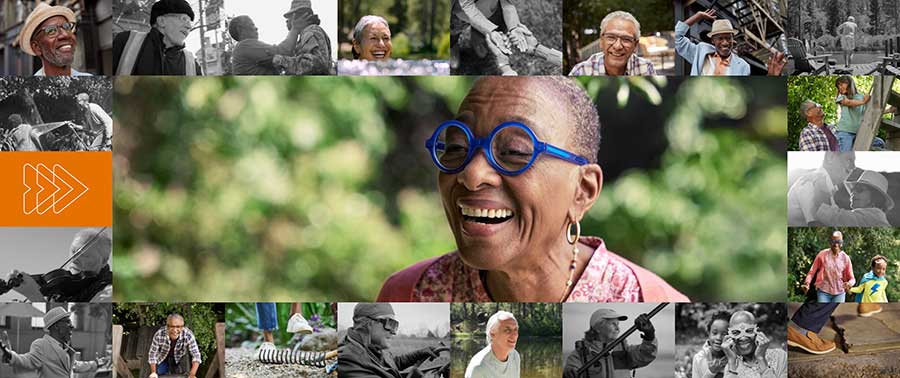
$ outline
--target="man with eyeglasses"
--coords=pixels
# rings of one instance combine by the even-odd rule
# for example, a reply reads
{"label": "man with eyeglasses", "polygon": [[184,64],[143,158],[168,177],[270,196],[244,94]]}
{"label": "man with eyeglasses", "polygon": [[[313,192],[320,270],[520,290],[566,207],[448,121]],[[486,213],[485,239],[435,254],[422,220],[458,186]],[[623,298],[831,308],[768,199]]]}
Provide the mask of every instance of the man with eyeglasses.
{"label": "man with eyeglasses", "polygon": [[33,75],[38,76],[91,76],[91,74],[77,71],[71,67],[74,61],[77,42],[75,31],[77,22],[74,13],[68,8],[64,6],[51,6],[44,3],[39,3],[27,18],[19,36],[19,42],[22,49],[27,54],[40,57],[43,66]]}
{"label": "man with eyeglasses", "polygon": [[[739,30],[734,29],[730,21],[725,19],[716,19],[716,9],[710,9],[706,11],[696,13],[684,21],[678,21],[675,27],[675,36],[676,52],[691,65],[690,76],[710,75],[745,76],[750,75],[750,65],[733,51],[737,44],[735,37]],[[692,42],[686,35],[693,24],[702,20],[712,21],[712,26],[708,34],[712,44],[703,42],[697,43]],[[774,51],[767,64],[768,74],[774,76],[780,75],[786,62],[786,56],[783,52]]]}
{"label": "man with eyeglasses", "polygon": [[856,282],[853,272],[851,258],[842,250],[843,242],[843,234],[839,231],[834,231],[831,236],[829,248],[821,250],[817,255],[810,270],[807,275],[801,287],[805,294],[810,288],[810,284],[815,284],[817,301],[821,303],[835,302],[840,303],[845,301],[845,294]]}
{"label": "man with eyeglasses", "polygon": [[652,61],[637,56],[636,51],[640,38],[640,24],[630,13],[623,11],[615,11],[604,17],[600,25],[600,40],[601,52],[594,54],[584,61],[575,65],[569,74],[571,76],[600,76],[604,75],[615,76],[656,75]]}
{"label": "man with eyeglasses", "polygon": [[836,130],[833,125],[829,125],[824,122],[824,113],[821,105],[810,100],[805,100],[800,107],[800,113],[806,118],[808,122],[807,126],[802,129],[799,140],[799,147],[801,151],[838,151],[838,143],[835,134]]}
{"label": "man with eyeglasses", "polygon": [[[418,365],[427,360],[437,356],[440,352],[449,351],[448,347],[427,347],[399,356],[394,356],[390,351],[389,341],[397,333],[399,325],[392,307],[389,303],[359,303],[354,307],[353,316],[353,326],[349,328],[338,350],[338,377],[343,378],[366,377],[397,378],[410,377],[420,377],[424,374],[418,369]],[[410,369],[406,374],[401,372]]]}
{"label": "man with eyeglasses", "polygon": [[[179,314],[170,314],[166,320],[166,326],[158,330],[153,336],[148,355],[148,361],[151,373],[148,378],[156,378],[160,375],[175,374],[185,374],[185,364],[190,361],[190,369],[188,373],[188,378],[196,378],[197,371],[202,361],[198,344],[192,331],[184,326],[184,318]],[[186,354],[190,354],[190,359],[186,359]]]}
{"label": "man with eyeglasses", "polygon": [[74,328],[70,317],[71,313],[63,307],[54,307],[45,313],[43,317],[43,324],[44,336],[32,342],[28,353],[18,354],[11,349],[7,335],[4,330],[0,339],[0,363],[6,363],[19,370],[36,372],[36,378],[70,378],[73,372],[83,374],[96,372],[99,367],[107,365],[109,361],[109,357],[102,357],[92,361],[75,361],[70,353],[75,351],[70,345]]}
{"label": "man with eyeglasses", "polygon": [[192,29],[192,23],[194,19],[194,13],[189,3],[184,0],[159,0],[151,6],[150,24],[151,28],[149,32],[130,31],[117,34],[114,38],[113,45],[113,71],[118,75],[172,75],[189,76],[202,75],[201,69],[191,52],[186,49],[184,41]]}
{"label": "man with eyeglasses", "polygon": [[[615,370],[633,370],[647,366],[657,358],[658,341],[655,335],[655,328],[647,314],[642,314],[635,318],[634,324],[641,333],[641,343],[637,345],[630,345],[624,340],[619,344],[607,355],[599,360],[586,371],[586,376],[593,378],[618,376]],[[563,373],[564,378],[580,378],[577,374],[579,369],[607,347],[608,343],[618,339],[620,331],[619,322],[627,320],[627,316],[619,314],[615,310],[607,308],[600,308],[591,315],[589,322],[589,328],[585,333],[584,339],[575,342],[575,350],[566,358]]]}

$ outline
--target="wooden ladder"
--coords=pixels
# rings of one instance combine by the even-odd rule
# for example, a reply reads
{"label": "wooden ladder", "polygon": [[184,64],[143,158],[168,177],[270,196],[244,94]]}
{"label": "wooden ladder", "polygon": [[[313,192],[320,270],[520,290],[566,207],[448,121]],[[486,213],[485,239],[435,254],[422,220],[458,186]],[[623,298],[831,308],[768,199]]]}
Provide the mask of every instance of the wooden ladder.
{"label": "wooden ladder", "polygon": [[866,151],[870,149],[872,142],[880,127],[884,126],[887,136],[885,149],[895,151],[900,151],[900,120],[896,119],[886,120],[882,116],[885,105],[891,105],[900,109],[900,93],[891,90],[896,76],[888,75],[874,75],[873,80],[871,98],[864,112],[860,127],[853,147],[853,151]]}

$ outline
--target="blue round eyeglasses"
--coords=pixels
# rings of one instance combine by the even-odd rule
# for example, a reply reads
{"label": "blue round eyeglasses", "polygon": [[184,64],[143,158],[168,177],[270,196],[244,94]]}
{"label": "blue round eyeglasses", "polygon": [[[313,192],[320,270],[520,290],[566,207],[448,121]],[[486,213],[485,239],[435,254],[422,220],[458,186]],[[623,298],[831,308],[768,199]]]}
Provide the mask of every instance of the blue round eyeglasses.
{"label": "blue round eyeglasses", "polygon": [[493,129],[489,136],[482,138],[476,138],[468,126],[460,121],[452,120],[441,124],[425,144],[435,165],[444,173],[453,174],[461,172],[471,161],[480,147],[485,153],[489,164],[500,173],[509,176],[516,176],[528,170],[542,153],[579,165],[589,164],[588,159],[576,154],[540,141],[531,129],[519,122],[504,122]]}

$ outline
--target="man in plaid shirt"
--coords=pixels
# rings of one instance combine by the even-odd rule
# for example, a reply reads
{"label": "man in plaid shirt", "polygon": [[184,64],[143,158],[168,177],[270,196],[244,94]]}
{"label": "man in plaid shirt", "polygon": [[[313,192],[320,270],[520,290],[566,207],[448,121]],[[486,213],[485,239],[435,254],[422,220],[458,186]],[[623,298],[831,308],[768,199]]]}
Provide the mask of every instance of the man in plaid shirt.
{"label": "man in plaid shirt", "polygon": [[824,113],[820,104],[807,100],[800,105],[800,113],[808,120],[808,124],[801,132],[799,142],[799,147],[801,151],[838,151],[838,144],[836,139],[834,126],[830,125],[824,123]]}
{"label": "man in plaid shirt", "polygon": [[154,334],[148,355],[151,373],[148,378],[158,378],[158,374],[184,374],[184,369],[180,369],[180,363],[189,351],[191,357],[191,366],[188,378],[196,378],[197,371],[202,360],[198,345],[194,335],[191,330],[184,327],[184,318],[178,314],[172,314],[167,317],[166,327],[160,329]]}
{"label": "man in plaid shirt", "polygon": [[638,57],[635,53],[640,40],[640,24],[630,13],[622,11],[616,11],[605,16],[600,25],[600,45],[602,51],[591,56],[587,60],[577,64],[570,72],[569,76],[599,76],[608,75],[613,76],[652,75],[656,74],[651,61]]}

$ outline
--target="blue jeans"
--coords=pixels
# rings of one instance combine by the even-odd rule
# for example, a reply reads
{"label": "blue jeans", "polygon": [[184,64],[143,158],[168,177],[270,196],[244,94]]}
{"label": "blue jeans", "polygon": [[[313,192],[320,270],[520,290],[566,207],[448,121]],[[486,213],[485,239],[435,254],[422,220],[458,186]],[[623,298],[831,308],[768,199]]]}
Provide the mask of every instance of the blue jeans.
{"label": "blue jeans", "polygon": [[843,293],[836,295],[830,294],[817,289],[817,301],[820,303],[841,303],[845,302],[845,294],[847,293]]}
{"label": "blue jeans", "polygon": [[[835,136],[838,142],[839,150],[841,152],[846,152],[853,151],[853,145],[855,141],[856,133],[852,133],[843,131],[836,131]],[[878,137],[874,137],[871,147],[884,148],[885,144],[884,140]]]}
{"label": "blue jeans", "polygon": [[173,374],[174,372],[169,366],[168,361],[163,361],[157,365],[157,374],[159,375],[163,375],[170,374],[170,369]]}
{"label": "blue jeans", "polygon": [[257,321],[258,328],[263,331],[272,331],[278,329],[277,312],[275,303],[256,303]]}

